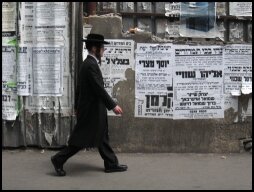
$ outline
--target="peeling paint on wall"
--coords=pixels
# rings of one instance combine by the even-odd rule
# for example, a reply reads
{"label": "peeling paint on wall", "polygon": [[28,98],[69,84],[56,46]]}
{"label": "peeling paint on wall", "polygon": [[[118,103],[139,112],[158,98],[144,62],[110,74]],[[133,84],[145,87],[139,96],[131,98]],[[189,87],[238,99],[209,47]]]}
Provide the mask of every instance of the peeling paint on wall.
{"label": "peeling paint on wall", "polygon": [[252,97],[250,97],[248,102],[248,106],[246,112],[246,116],[252,116]]}
{"label": "peeling paint on wall", "polygon": [[233,108],[235,113],[236,112],[238,111],[238,97],[234,97],[229,94],[224,94],[224,99],[225,101],[224,106],[224,110],[228,110],[229,108]]}
{"label": "peeling paint on wall", "polygon": [[243,22],[239,21],[232,21],[230,22],[229,23],[229,41],[234,42],[243,42]]}
{"label": "peeling paint on wall", "polygon": [[174,21],[176,22],[167,22],[167,25],[165,30],[166,34],[165,37],[180,37],[179,28],[180,30],[180,22],[178,21]]}
{"label": "peeling paint on wall", "polygon": [[247,117],[252,116],[252,100],[251,96],[250,99],[248,96],[244,95],[243,97],[242,95],[241,102],[242,100],[241,105],[242,103],[241,107],[242,105],[241,110],[241,118],[243,119],[241,119],[243,123],[247,118]]}
{"label": "peeling paint on wall", "polygon": [[217,21],[217,28],[218,30],[220,35],[217,37],[220,38],[223,42],[225,39],[224,34],[226,30],[226,28],[224,26],[224,21]]}
{"label": "peeling paint on wall", "polygon": [[216,2],[216,15],[221,16],[225,16],[226,14],[226,2]]}

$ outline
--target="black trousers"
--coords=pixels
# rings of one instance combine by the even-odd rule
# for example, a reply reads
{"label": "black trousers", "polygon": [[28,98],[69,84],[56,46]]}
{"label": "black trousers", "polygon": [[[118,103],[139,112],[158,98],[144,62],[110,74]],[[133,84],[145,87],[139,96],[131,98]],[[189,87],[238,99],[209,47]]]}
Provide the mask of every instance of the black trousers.
{"label": "black trousers", "polygon": [[[108,134],[105,134],[102,144],[98,148],[99,153],[104,161],[104,166],[105,168],[113,165],[117,165],[118,164],[118,160],[113,150],[109,144],[109,139]],[[71,146],[67,146],[64,148],[56,154],[55,153],[54,157],[56,161],[59,165],[63,165],[67,160],[81,150],[84,147]]]}

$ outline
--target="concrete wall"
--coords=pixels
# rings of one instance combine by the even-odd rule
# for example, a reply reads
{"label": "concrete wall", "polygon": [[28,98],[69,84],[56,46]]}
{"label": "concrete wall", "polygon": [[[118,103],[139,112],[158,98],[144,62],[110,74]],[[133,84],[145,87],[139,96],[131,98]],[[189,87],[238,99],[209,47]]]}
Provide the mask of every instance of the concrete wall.
{"label": "concrete wall", "polygon": [[[187,120],[156,119],[148,118],[138,118],[134,117],[135,93],[135,71],[128,69],[125,74],[127,80],[117,83],[114,88],[114,91],[118,90],[117,99],[124,112],[123,117],[109,117],[109,133],[112,145],[119,152],[206,152],[240,152],[241,148],[241,139],[251,137],[252,135],[252,121],[251,117],[245,117],[244,113],[247,110],[249,98],[253,95],[243,95],[238,97],[239,104],[237,113],[232,108],[225,110],[225,119]],[[131,39],[138,43],[162,43],[167,41],[153,36],[147,32],[144,33],[128,34],[122,34],[122,18],[114,15],[106,15],[104,16],[91,16],[85,19],[86,22],[93,26],[91,32],[103,34],[108,39]],[[204,40],[199,43],[206,44],[221,44],[217,42],[204,42]],[[184,39],[180,40],[185,43]]]}
{"label": "concrete wall", "polygon": [[[233,107],[225,110],[225,119],[193,120],[178,120],[164,119],[134,118],[135,86],[135,71],[128,69],[125,74],[127,80],[118,82],[114,87],[119,105],[124,109],[124,115],[121,117],[109,117],[109,133],[112,146],[118,152],[216,152],[238,152],[242,150],[241,139],[251,137],[252,135],[252,119],[245,114],[247,110],[249,100],[253,95],[242,95],[237,98],[239,102],[237,112]],[[2,147],[9,147],[33,146],[45,148],[52,148],[59,147],[66,145],[70,132],[75,124],[75,118],[72,114],[50,113],[31,113],[23,109],[16,121],[8,121],[2,120]],[[138,43],[164,43],[167,41],[152,35],[148,32],[132,34],[122,34],[122,18],[115,15],[105,15],[103,16],[91,16],[85,19],[87,23],[93,25],[91,33],[101,33],[108,39],[131,39]],[[77,50],[81,50],[76,43],[79,37],[77,34],[79,24],[76,18],[83,18],[72,15],[71,34],[70,66],[72,76],[70,84],[73,85],[75,80],[75,73],[78,69],[77,61],[81,60],[76,56]],[[222,44],[220,42],[199,40],[199,43],[206,44]],[[68,98],[72,104],[74,100],[74,86],[71,86],[72,95]],[[186,43],[187,39],[183,38],[179,39],[178,43]],[[72,11],[78,10],[78,6],[74,4],[72,7]],[[20,97],[22,103],[25,107],[25,97]]]}

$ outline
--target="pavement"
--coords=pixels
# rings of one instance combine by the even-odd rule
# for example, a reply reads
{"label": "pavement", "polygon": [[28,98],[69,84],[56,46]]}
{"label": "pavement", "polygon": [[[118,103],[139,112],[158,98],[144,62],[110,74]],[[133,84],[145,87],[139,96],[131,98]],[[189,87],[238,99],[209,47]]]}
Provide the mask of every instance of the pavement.
{"label": "pavement", "polygon": [[223,154],[205,153],[116,153],[120,163],[129,165],[127,172],[104,173],[103,161],[97,151],[81,151],[67,161],[64,168],[67,173],[66,177],[60,177],[56,176],[53,166],[50,161],[50,157],[59,150],[53,150],[28,148],[26,149],[2,149],[2,190],[128,190],[218,190],[252,190],[252,153],[248,152]]}

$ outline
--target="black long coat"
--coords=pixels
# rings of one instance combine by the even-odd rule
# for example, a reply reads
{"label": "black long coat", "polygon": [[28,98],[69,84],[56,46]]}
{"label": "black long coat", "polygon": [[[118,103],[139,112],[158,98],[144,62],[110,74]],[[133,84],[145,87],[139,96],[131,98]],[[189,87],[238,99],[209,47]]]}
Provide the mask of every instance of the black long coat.
{"label": "black long coat", "polygon": [[117,105],[112,99],[109,95],[104,88],[104,84],[102,74],[96,60],[92,56],[88,55],[84,61],[81,67],[79,76],[76,96],[75,103],[75,108],[77,111],[77,123],[75,126],[73,131],[70,136],[68,143],[71,145],[81,147],[98,147],[102,143],[104,135],[108,128],[107,113],[107,109],[111,110]]}

